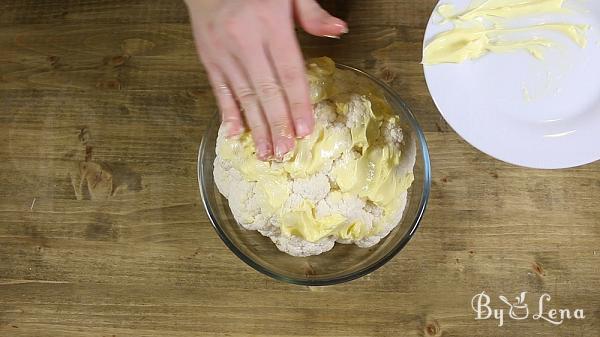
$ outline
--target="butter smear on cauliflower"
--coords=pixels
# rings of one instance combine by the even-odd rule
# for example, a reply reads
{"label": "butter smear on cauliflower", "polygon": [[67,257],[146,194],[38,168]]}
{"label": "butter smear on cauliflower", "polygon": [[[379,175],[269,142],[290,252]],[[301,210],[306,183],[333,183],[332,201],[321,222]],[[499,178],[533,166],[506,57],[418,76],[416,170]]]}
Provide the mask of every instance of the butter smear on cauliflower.
{"label": "butter smear on cauliflower", "polygon": [[257,159],[251,133],[245,133],[237,138],[227,138],[223,127],[219,130],[214,167],[214,176],[218,189],[228,200],[231,211],[237,222],[244,228],[257,231],[271,239],[279,250],[294,256],[317,255],[331,250],[336,242],[343,244],[353,244],[364,248],[374,246],[400,223],[407,201],[407,192],[414,179],[413,172],[416,156],[415,140],[401,129],[399,117],[393,114],[388,104],[373,85],[348,71],[336,69],[334,62],[326,57],[308,61],[308,73],[316,123],[314,132],[306,138],[298,140],[295,148],[281,162],[273,161],[264,162]]}

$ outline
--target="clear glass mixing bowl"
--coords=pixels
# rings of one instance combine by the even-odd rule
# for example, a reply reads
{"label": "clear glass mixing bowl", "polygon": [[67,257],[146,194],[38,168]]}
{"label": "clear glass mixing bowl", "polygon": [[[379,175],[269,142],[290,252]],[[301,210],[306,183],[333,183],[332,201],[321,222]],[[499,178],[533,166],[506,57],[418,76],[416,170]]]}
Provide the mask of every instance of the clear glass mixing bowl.
{"label": "clear glass mixing bowl", "polygon": [[279,251],[271,240],[257,232],[244,229],[235,220],[229,208],[227,199],[220,194],[215,184],[213,176],[213,165],[215,157],[215,147],[220,122],[218,114],[212,119],[200,146],[198,161],[198,176],[203,203],[209,218],[217,233],[232,252],[254,269],[278,280],[294,284],[314,286],[337,284],[359,278],[381,267],[405,247],[416,231],[425,211],[430,192],[431,182],[431,172],[429,154],[423,131],[408,107],[389,86],[372,76],[358,69],[338,64],[338,69],[350,71],[379,88],[396,114],[401,118],[404,132],[409,133],[416,142],[417,156],[414,171],[415,180],[408,192],[408,204],[400,224],[385,238],[378,244],[370,248],[360,248],[354,245],[336,244],[331,251],[317,256],[305,257],[294,257]]}

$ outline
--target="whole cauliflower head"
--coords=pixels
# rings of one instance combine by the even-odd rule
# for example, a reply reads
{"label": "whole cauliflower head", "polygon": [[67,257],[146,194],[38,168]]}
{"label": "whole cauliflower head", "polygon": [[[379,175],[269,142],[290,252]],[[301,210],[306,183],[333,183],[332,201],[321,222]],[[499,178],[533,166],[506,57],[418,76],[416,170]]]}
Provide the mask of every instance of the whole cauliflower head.
{"label": "whole cauliflower head", "polygon": [[336,71],[329,59],[323,58],[309,64],[309,77],[316,121],[315,131],[306,138],[297,141],[296,147],[281,161],[258,161],[250,133],[245,133],[236,138],[227,138],[223,127],[219,130],[214,167],[214,178],[219,191],[227,198],[232,214],[240,225],[249,230],[255,230],[270,238],[279,250],[294,256],[318,255],[332,249],[336,242],[343,244],[355,244],[360,247],[372,247],[391,232],[400,223],[407,200],[407,191],[412,183],[416,152],[415,140],[403,132],[398,117],[393,115],[384,99],[369,92],[361,92],[350,86],[351,91],[340,91],[335,78],[342,71]]}

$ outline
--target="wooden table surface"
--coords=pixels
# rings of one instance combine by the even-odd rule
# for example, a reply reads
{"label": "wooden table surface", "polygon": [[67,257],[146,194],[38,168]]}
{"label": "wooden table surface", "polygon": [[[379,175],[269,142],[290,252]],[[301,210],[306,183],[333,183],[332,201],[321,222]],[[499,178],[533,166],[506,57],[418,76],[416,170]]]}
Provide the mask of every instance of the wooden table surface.
{"label": "wooden table surface", "polygon": [[[396,258],[369,276],[340,286],[316,288],[294,286],[274,281],[248,267],[226,248],[209,224],[201,204],[196,177],[197,150],[208,119],[216,108],[193,45],[186,9],[179,1],[56,0],[20,1],[1,0],[0,5],[0,336],[457,336],[600,336],[600,163],[562,171],[542,171],[512,167],[480,153],[460,139],[443,120],[428,94],[420,62],[422,35],[435,0],[381,0],[329,1],[325,7],[349,21],[351,33],[339,40],[300,36],[307,56],[329,55],[337,61],[366,69],[391,84],[410,105],[427,134],[433,168],[433,188],[427,213],[415,238]],[[502,294],[512,299],[524,290],[533,314],[537,311],[537,301],[544,292],[553,296],[545,308],[583,309],[586,319],[572,319],[556,326],[542,320],[511,320],[506,313],[502,328],[495,319],[476,320],[470,300],[483,291],[491,295],[493,307],[507,309],[497,297]]]}

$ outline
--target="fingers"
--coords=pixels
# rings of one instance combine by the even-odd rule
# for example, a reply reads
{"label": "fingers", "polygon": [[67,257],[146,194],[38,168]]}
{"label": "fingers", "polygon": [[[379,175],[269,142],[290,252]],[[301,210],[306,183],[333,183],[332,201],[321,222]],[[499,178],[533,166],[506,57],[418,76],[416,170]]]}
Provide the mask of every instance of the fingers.
{"label": "fingers", "polygon": [[314,117],[310,100],[308,84],[306,77],[304,63],[298,42],[291,26],[291,22],[289,22],[290,29],[283,29],[279,33],[274,35],[269,46],[269,50],[273,64],[277,72],[277,76],[282,84],[288,103],[293,123],[296,136],[300,137],[304,137],[312,133],[314,126]]}
{"label": "fingers", "polygon": [[255,89],[265,116],[270,128],[274,149],[274,154],[277,159],[282,159],[284,155],[294,148],[295,129],[290,119],[290,114],[284,93],[273,71],[263,48],[259,49],[249,49],[242,51],[241,56],[245,58],[247,63],[247,71]]}
{"label": "fingers", "polygon": [[302,137],[311,133],[314,127],[314,119],[302,55],[295,36],[293,26],[294,3],[299,7],[298,14],[308,31],[318,35],[339,35],[347,30],[345,23],[330,16],[312,0],[270,0],[238,2],[236,7],[230,2],[213,2],[208,11],[202,11],[191,15],[197,45],[216,97],[229,137],[243,132],[244,123],[251,130],[259,158],[265,161],[274,155],[279,159],[294,148],[296,135]]}
{"label": "fingers", "polygon": [[257,152],[257,157],[262,160],[267,160],[272,157],[274,153],[271,135],[267,121],[264,115],[256,93],[252,85],[248,80],[244,71],[236,61],[232,58],[224,55],[221,59],[221,63],[226,70],[229,81],[243,111],[245,116],[247,125],[251,131]]}
{"label": "fingers", "polygon": [[282,159],[285,154],[292,150],[295,144],[295,133],[294,126],[290,119],[291,115],[284,92],[274,71],[269,57],[264,47],[264,43],[260,36],[261,30],[259,26],[254,29],[250,26],[245,34],[244,41],[238,41],[239,47],[238,54],[240,60],[243,60],[245,68],[251,83],[254,88],[262,109],[270,128],[270,132],[274,149],[274,154],[277,159]]}
{"label": "fingers", "polygon": [[294,5],[295,15],[297,20],[304,30],[310,34],[317,36],[335,37],[338,38],[343,34],[348,33],[348,26],[343,20],[334,17],[320,7],[316,1],[312,0],[294,0]]}
{"label": "fingers", "polygon": [[[202,30],[195,30],[194,37],[199,54],[208,76],[209,81],[215,95],[223,123],[227,131],[227,136],[231,137],[241,134],[244,130],[242,115],[234,96],[230,89],[227,79],[211,52],[215,47],[209,43],[210,39],[207,39]],[[197,21],[193,21],[194,28],[196,28]]]}
{"label": "fingers", "polygon": [[231,36],[227,36],[223,32],[211,31],[206,34],[206,28],[203,33],[198,34],[197,43],[200,47],[207,46],[200,54],[206,69],[222,113],[224,125],[228,128],[228,136],[233,136],[243,132],[244,116],[246,124],[251,131],[255,145],[258,159],[267,160],[274,155],[273,144],[270,130],[253,83],[248,79],[247,70],[232,55],[234,50],[239,48],[224,43],[221,41],[232,41]]}
{"label": "fingers", "polygon": [[212,69],[206,67],[210,82],[217,100],[217,103],[221,112],[222,122],[227,132],[228,137],[236,136],[244,132],[243,122],[240,110],[231,90],[225,78],[219,69]]}

